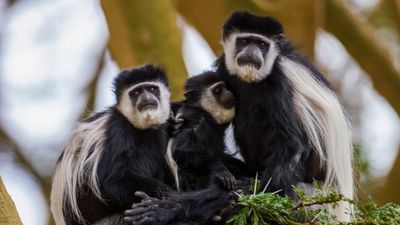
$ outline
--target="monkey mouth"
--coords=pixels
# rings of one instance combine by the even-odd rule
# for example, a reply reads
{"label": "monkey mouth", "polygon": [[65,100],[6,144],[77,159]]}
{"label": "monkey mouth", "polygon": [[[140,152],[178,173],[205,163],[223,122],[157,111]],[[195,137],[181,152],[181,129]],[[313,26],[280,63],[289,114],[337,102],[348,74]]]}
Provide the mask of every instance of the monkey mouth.
{"label": "monkey mouth", "polygon": [[260,69],[262,65],[261,61],[257,58],[253,57],[249,57],[243,56],[244,57],[239,57],[237,60],[237,64],[240,66],[247,66],[252,67],[258,70]]}
{"label": "monkey mouth", "polygon": [[235,99],[228,99],[230,100],[226,100],[223,104],[223,107],[226,109],[231,109],[235,107]]}
{"label": "monkey mouth", "polygon": [[139,104],[138,105],[137,107],[139,112],[143,112],[144,111],[157,109],[158,105],[156,102],[148,102]]}

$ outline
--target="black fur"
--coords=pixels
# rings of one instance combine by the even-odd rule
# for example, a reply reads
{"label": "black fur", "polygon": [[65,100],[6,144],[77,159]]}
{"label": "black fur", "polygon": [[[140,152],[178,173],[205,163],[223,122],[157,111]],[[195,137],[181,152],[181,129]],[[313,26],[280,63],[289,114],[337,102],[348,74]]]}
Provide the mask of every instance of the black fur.
{"label": "black fur", "polygon": [[164,71],[164,70],[159,67],[149,64],[148,64],[141,67],[139,67],[122,71],[114,81],[114,90],[116,97],[117,102],[119,102],[123,90],[127,88],[142,82],[160,82],[164,84],[168,87],[168,81],[167,76]]}
{"label": "black fur", "polygon": [[[164,159],[168,138],[166,131],[166,124],[162,125],[157,128],[141,129],[135,128],[115,106],[103,112],[97,114],[85,120],[84,122],[92,122],[106,115],[110,115],[105,134],[106,138],[103,151],[99,163],[97,173],[101,193],[105,201],[100,201],[91,191],[85,183],[78,191],[78,205],[84,219],[91,224],[95,222],[113,215],[117,215],[121,216],[125,209],[130,208],[133,203],[141,200],[134,195],[136,191],[143,191],[153,197],[162,198],[172,191],[167,185],[172,180]],[[165,73],[160,69],[151,65],[147,65],[141,68],[123,71],[115,80],[116,96],[120,96],[124,89],[136,84],[149,80],[167,83]],[[67,224],[81,224],[74,219],[67,206],[64,211],[67,218]]]}
{"label": "black fur", "polygon": [[[245,160],[245,166],[232,158],[223,162],[236,177],[246,176],[254,178],[257,172],[264,185],[271,179],[267,191],[283,190],[279,194],[294,196],[291,186],[300,182],[311,183],[313,179],[324,180],[325,170],[318,165],[319,159],[312,147],[310,140],[307,136],[301,120],[295,111],[293,100],[293,87],[282,71],[278,63],[282,55],[307,67],[319,81],[329,87],[328,83],[313,65],[304,57],[298,53],[289,40],[283,36],[283,28],[278,21],[270,17],[262,17],[243,12],[235,12],[227,21],[223,28],[223,39],[227,38],[234,31],[254,33],[271,38],[275,41],[280,51],[280,55],[276,60],[271,73],[268,77],[259,82],[250,83],[242,81],[236,76],[228,73],[223,53],[216,63],[216,70],[234,93],[237,99],[236,110],[236,116],[233,122],[235,139]],[[181,207],[179,211],[167,210],[168,207],[152,208],[153,204],[162,205],[158,203],[146,202],[134,206],[132,211],[135,215],[137,224],[167,224],[165,218],[172,216],[182,221],[188,221],[191,217],[203,224],[211,224],[208,219],[220,209],[226,206],[229,200],[229,192],[210,186],[202,191],[187,193],[162,202],[177,202]],[[139,221],[149,212],[156,212],[149,223]],[[242,187],[246,187],[248,183],[244,180]]]}
{"label": "black fur", "polygon": [[[228,72],[223,54],[216,63],[217,72],[221,75],[237,98],[236,116],[233,122],[235,138],[248,167],[249,171],[255,175],[258,172],[261,179],[264,184],[271,178],[267,191],[283,190],[279,193],[293,196],[291,185],[295,185],[299,182],[311,183],[314,179],[323,180],[325,171],[320,169],[318,162],[319,158],[316,156],[301,120],[295,111],[293,101],[294,97],[292,85],[283,73],[278,63],[282,55],[302,64],[312,72],[316,78],[326,84],[327,82],[314,66],[304,57],[299,54],[287,38],[282,36],[276,39],[280,54],[277,58],[270,74],[263,81],[250,83],[242,81],[236,76]],[[240,12],[233,14],[224,26],[224,36],[235,30],[243,32],[251,32],[263,35],[267,37],[281,35],[283,31],[278,21],[272,18],[257,16],[247,13]]]}
{"label": "black fur", "polygon": [[267,37],[271,37],[283,34],[283,28],[279,21],[272,17],[266,16],[263,17],[259,16],[255,17],[253,14],[243,11],[239,11],[233,13],[228,19],[225,23],[223,27],[223,39],[225,40],[231,34],[234,32],[239,32],[254,33],[262,35]]}
{"label": "black fur", "polygon": [[212,116],[200,106],[201,95],[212,85],[222,81],[218,75],[213,72],[207,72],[188,79],[185,86],[185,95],[186,99],[181,105],[177,112],[184,121],[174,139],[173,157],[178,165],[179,173],[180,187],[182,191],[191,191],[204,189],[216,180],[221,182],[227,189],[231,189],[235,184],[235,180],[233,176],[223,164],[226,146],[224,141],[225,131],[230,122],[223,124],[218,124]]}
{"label": "black fur", "polygon": [[[209,113],[199,106],[199,103],[203,92],[212,85],[222,81],[220,76],[213,72],[207,72],[202,74],[188,79],[185,86],[185,94],[186,100],[172,105],[172,110],[174,114],[181,113],[184,121],[178,129],[178,131],[172,132],[175,140],[175,147],[173,150],[173,156],[178,165],[179,169],[181,188],[184,192],[174,195],[167,199],[161,200],[153,198],[144,202],[134,205],[131,210],[126,211],[127,219],[135,224],[147,225],[152,224],[156,225],[169,224],[216,224],[212,221],[212,217],[220,213],[222,209],[229,206],[231,201],[236,195],[232,192],[226,190],[236,186],[231,184],[226,185],[228,180],[237,185],[236,188],[247,186],[248,182],[243,182],[239,179],[237,184],[232,174],[239,178],[248,176],[246,167],[241,161],[225,153],[224,134],[229,122],[222,124],[218,124]],[[177,124],[172,123],[173,126]]]}

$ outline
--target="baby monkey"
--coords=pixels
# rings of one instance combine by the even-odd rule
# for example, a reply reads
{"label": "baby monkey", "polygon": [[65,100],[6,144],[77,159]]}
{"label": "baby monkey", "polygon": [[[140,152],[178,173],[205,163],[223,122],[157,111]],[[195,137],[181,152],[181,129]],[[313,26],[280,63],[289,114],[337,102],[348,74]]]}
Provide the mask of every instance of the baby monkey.
{"label": "baby monkey", "polygon": [[235,115],[235,96],[226,88],[225,84],[216,72],[208,71],[188,79],[185,85],[185,100],[180,102],[174,103],[172,107],[172,117],[171,121],[174,125],[173,133],[173,137],[170,141],[168,151],[169,158],[174,160],[169,160],[171,168],[175,171],[176,182],[179,189],[183,191],[193,191],[203,189],[216,181],[223,185],[228,190],[233,189],[236,185],[235,177],[231,173],[224,164],[224,160],[227,156],[225,152],[226,147],[225,142],[225,131]]}

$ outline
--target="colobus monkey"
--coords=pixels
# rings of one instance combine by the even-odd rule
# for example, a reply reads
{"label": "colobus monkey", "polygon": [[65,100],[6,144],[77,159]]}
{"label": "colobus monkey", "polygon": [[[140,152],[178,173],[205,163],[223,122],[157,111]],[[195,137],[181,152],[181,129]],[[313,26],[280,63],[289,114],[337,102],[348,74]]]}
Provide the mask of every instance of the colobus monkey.
{"label": "colobus monkey", "polygon": [[164,183],[169,174],[166,168],[165,156],[168,138],[166,132],[166,124],[170,111],[169,93],[167,78],[163,70],[153,65],[146,65],[142,67],[122,71],[116,78],[114,82],[115,93],[117,102],[114,106],[85,120],[79,124],[58,162],[51,193],[51,209],[57,225],[94,223],[99,224],[123,224],[122,213],[131,206],[134,202],[140,200],[133,194],[137,191],[142,191],[153,197],[162,197],[168,195],[170,189]]}
{"label": "colobus monkey", "polygon": [[[213,218],[231,204],[231,200],[237,195],[232,192],[249,184],[240,180],[236,181],[234,175],[239,178],[247,177],[245,165],[240,161],[225,153],[224,133],[235,114],[235,99],[232,93],[226,89],[225,84],[219,75],[210,71],[188,79],[185,86],[185,101],[173,104],[174,117],[178,122],[179,128],[173,132],[174,134],[169,146],[167,155],[172,169],[178,177],[177,182],[183,192],[169,198],[160,200],[140,194],[144,201],[134,205],[131,210],[126,210],[127,220],[136,225],[156,225],[170,224],[174,222],[185,224],[214,224]],[[213,182],[213,176],[224,185]]]}
{"label": "colobus monkey", "polygon": [[235,178],[225,166],[223,162],[226,148],[224,140],[225,131],[235,114],[234,103],[235,105],[235,99],[232,93],[226,89],[225,84],[218,75],[214,72],[209,71],[190,78],[186,81],[185,88],[185,101],[178,103],[181,106],[175,111],[176,119],[184,121],[172,141],[169,151],[178,168],[177,172],[178,176],[177,182],[181,191],[191,191],[203,189],[216,180],[220,182],[229,190],[235,187],[236,183]]}
{"label": "colobus monkey", "polygon": [[[298,53],[291,43],[284,35],[282,25],[275,18],[258,16],[245,12],[234,12],[223,26],[223,40],[224,54],[216,61],[217,72],[222,75],[237,99],[236,114],[233,122],[235,139],[249,169],[254,175],[258,172],[262,182],[266,183],[271,179],[267,190],[272,191],[282,190],[282,194],[292,195],[291,186],[298,184],[311,183],[314,179],[323,182],[325,188],[332,187],[349,198],[353,198],[352,145],[350,127],[344,110],[335,93],[321,74],[305,57]],[[339,220],[347,220],[346,208],[343,204],[335,210],[336,215]]]}

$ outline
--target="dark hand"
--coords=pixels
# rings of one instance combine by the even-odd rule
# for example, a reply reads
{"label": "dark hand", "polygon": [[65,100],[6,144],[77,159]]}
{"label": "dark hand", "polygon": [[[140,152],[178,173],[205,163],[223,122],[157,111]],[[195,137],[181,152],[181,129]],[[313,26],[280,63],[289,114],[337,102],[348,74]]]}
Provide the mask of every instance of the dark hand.
{"label": "dark hand", "polygon": [[230,172],[229,170],[225,169],[224,170],[218,171],[215,176],[215,177],[227,190],[231,190],[235,188],[237,184],[235,177]]}
{"label": "dark hand", "polygon": [[148,225],[155,224],[160,225],[167,224],[171,221],[177,217],[182,208],[180,204],[176,201],[172,199],[166,199],[162,200],[150,197],[143,192],[136,192],[135,195],[142,199],[141,203],[134,204],[130,210],[126,210],[124,214],[124,219],[125,221],[135,225]]}

